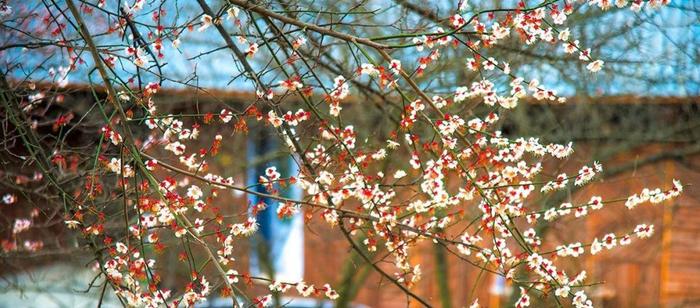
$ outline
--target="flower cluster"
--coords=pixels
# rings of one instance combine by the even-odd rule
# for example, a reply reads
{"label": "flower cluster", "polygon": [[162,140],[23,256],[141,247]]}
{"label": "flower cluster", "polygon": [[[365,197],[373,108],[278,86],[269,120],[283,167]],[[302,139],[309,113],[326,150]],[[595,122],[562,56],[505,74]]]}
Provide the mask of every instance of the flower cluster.
{"label": "flower cluster", "polygon": [[[512,136],[501,120],[528,97],[543,104],[566,102],[548,82],[549,78],[527,78],[528,65],[520,66],[492,48],[513,41],[531,50],[552,50],[594,74],[607,69],[606,63],[566,26],[581,4],[603,9],[629,7],[634,11],[666,5],[668,1],[546,1],[533,7],[520,0],[515,8],[471,12],[468,0],[426,29],[365,39],[341,31],[354,23],[313,24],[306,10],[283,15],[268,6],[233,0],[213,9],[204,1],[192,1],[197,13],[184,22],[167,9],[143,0],[134,0],[114,10],[105,0],[76,7],[68,0],[58,22],[47,17],[45,24],[56,26],[54,37],[40,42],[60,41],[69,57],[69,66],[51,66],[47,73],[62,88],[70,75],[89,53],[104,83],[107,99],[95,99],[101,118],[90,130],[100,136],[88,160],[58,144],[37,153],[45,140],[65,139],[77,122],[95,123],[89,114],[77,121],[72,113],[62,112],[54,122],[54,134],[26,147],[50,181],[62,202],[60,225],[75,231],[96,253],[95,269],[104,276],[122,302],[132,307],[195,306],[214,294],[246,299],[246,306],[271,306],[277,296],[295,290],[299,296],[336,300],[340,295],[329,284],[281,281],[271,277],[252,277],[235,258],[260,228],[259,212],[271,210],[282,220],[303,216],[305,223],[324,222],[347,239],[347,245],[376,266],[375,254],[388,264],[374,267],[384,278],[424,305],[424,300],[410,291],[420,283],[425,269],[414,256],[423,241],[438,245],[481,270],[501,275],[517,287],[516,308],[539,304],[540,297],[551,296],[575,307],[592,307],[586,271],[573,271],[562,261],[600,254],[652,236],[655,228],[651,223],[639,224],[632,230],[598,230],[589,238],[557,243],[540,228],[561,219],[563,224],[622,203],[630,210],[646,202],[657,204],[680,196],[684,186],[674,179],[671,188],[645,189],[631,196],[587,196],[583,204],[551,197],[589,185],[604,172],[599,162],[570,166],[573,143],[551,143],[542,138]],[[234,82],[252,93],[236,106],[196,83],[205,75],[197,66],[177,65],[168,58],[185,55],[193,61],[224,52],[235,58],[234,64],[215,68],[236,70]],[[258,133],[251,127],[270,129],[262,138],[280,138],[285,146],[273,154],[290,158],[297,168],[283,168],[265,160],[263,172],[247,187],[236,173],[246,151],[241,140]],[[38,209],[26,216],[14,218],[2,246],[3,252],[42,250],[44,242],[27,238],[37,226]],[[178,253],[178,261],[186,265],[185,283],[172,290],[162,287],[163,268],[178,266],[159,262],[156,255],[169,249]],[[214,95],[218,104],[200,104],[198,96],[187,111],[165,106],[180,97],[160,87],[190,86],[197,95]],[[31,119],[51,92],[33,88],[21,97],[16,119]],[[238,285],[263,282],[269,291],[249,298]],[[465,78],[443,78],[437,73],[450,63],[457,63]],[[95,35],[82,18],[108,20],[105,33]],[[185,47],[216,39],[221,48],[194,52]],[[8,206],[18,203],[18,194],[3,192],[2,203]],[[192,70],[185,80],[171,74],[173,67]],[[280,192],[289,187],[303,191],[303,196],[285,196]],[[0,17],[17,14],[0,0]],[[25,130],[33,134],[44,124],[33,120]],[[382,116],[361,123],[375,106]],[[265,198],[247,202],[236,199],[242,195]],[[43,174],[19,184],[42,181]],[[64,188],[63,183],[80,182],[76,187]],[[38,161],[49,152],[50,162]],[[64,24],[70,13],[76,21]],[[318,17],[336,14],[318,11]],[[373,100],[373,107],[361,100]]]}

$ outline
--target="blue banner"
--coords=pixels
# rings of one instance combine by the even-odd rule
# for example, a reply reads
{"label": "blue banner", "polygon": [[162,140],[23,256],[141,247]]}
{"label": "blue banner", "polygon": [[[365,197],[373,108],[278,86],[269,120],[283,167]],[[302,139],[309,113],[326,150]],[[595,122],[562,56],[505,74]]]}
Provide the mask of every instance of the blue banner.
{"label": "blue banner", "polygon": [[[303,213],[299,212],[291,216],[280,219],[277,213],[277,208],[281,205],[277,200],[248,194],[248,201],[251,207],[263,201],[267,206],[265,210],[258,212],[256,218],[259,225],[259,231],[251,238],[250,271],[253,276],[272,278],[279,281],[290,282],[297,282],[303,280],[304,262]],[[258,185],[260,176],[265,175],[265,170],[269,167],[276,167],[282,178],[298,175],[299,167],[290,154],[283,154],[279,138],[267,129],[261,128],[258,135],[249,134],[247,145],[247,161],[250,165],[247,170],[247,184],[251,186],[256,185],[252,189],[259,192],[268,193],[263,185]],[[279,191],[279,195],[290,199],[299,200],[302,194],[301,189],[295,185],[285,185],[285,188],[276,183],[274,187]],[[274,277],[270,277],[271,272]]]}

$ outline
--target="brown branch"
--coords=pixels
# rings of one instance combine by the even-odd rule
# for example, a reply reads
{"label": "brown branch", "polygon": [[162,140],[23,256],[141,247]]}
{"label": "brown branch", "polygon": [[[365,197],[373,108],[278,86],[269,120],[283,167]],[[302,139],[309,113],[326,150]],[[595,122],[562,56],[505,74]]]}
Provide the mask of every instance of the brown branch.
{"label": "brown branch", "polygon": [[419,302],[426,307],[433,307],[423,299],[411,291],[399,282],[393,277],[387,273],[383,270],[367,256],[364,253],[358,245],[354,241],[345,227],[342,218],[339,221],[339,225],[341,229],[343,234],[354,250],[369,264],[379,273],[390,281],[399,288],[405,293]]}
{"label": "brown branch", "polygon": [[[106,70],[89,31],[83,21],[78,10],[72,0],[67,0],[66,2],[79,27],[79,31],[89,48],[96,66],[105,84],[109,100],[116,108],[124,119],[128,118],[117,100],[115,91],[110,81]],[[239,289],[228,281],[226,273],[217,260],[216,256],[212,251],[208,244],[198,237],[197,234],[192,234],[193,238],[202,245],[205,251],[214,264],[217,270],[223,279],[224,283],[230,290],[234,290],[245,298],[245,294]],[[139,156],[140,152],[133,143],[134,138],[128,126],[124,124],[124,128],[127,138],[128,145],[131,150],[133,156],[137,161],[140,168],[147,176],[150,181],[155,182],[155,180],[146,168]],[[190,231],[193,225],[187,217],[183,215],[177,215],[183,220]],[[232,297],[235,306],[239,306],[235,297]]]}
{"label": "brown branch", "polygon": [[[298,27],[341,39],[346,41],[353,42],[368,46],[377,49],[385,49],[389,47],[383,44],[377,43],[366,38],[362,38],[324,28],[317,25],[303,22],[296,19],[267,10],[261,6],[245,0],[228,0],[229,3],[242,7],[246,10],[251,11],[270,18],[278,20],[284,23],[294,25]],[[201,2],[203,0],[197,0]]]}

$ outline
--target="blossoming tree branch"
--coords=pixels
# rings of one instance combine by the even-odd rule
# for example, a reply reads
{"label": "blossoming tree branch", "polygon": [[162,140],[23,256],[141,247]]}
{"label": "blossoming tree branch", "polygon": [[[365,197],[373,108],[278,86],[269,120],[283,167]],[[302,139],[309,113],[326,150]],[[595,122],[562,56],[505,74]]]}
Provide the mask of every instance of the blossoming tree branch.
{"label": "blossoming tree branch", "polygon": [[[633,217],[635,209],[675,198],[684,190],[679,180],[629,195],[595,195],[584,203],[534,204],[533,198],[588,184],[603,173],[604,167],[596,160],[580,165],[566,160],[575,149],[572,143],[554,144],[536,136],[508,136],[499,130],[501,116],[525,101],[547,104],[567,104],[552,86],[529,75],[492,51],[505,41],[527,46],[540,46],[579,62],[591,76],[605,68],[598,51],[580,43],[568,24],[579,11],[618,10],[626,14],[662,9],[668,0],[551,0],[505,1],[502,7],[482,8],[469,1],[449,1],[434,16],[412,21],[396,3],[342,2],[330,10],[305,1],[52,0],[48,1],[0,1],[4,55],[1,98],[4,124],[15,133],[11,143],[22,145],[16,186],[39,188],[2,195],[3,206],[18,206],[40,190],[49,202],[18,215],[11,224],[11,235],[1,240],[3,253],[38,253],[55,247],[60,239],[30,239],[31,230],[48,221],[59,222],[60,236],[75,237],[105,286],[124,306],[192,306],[216,294],[233,298],[234,306],[270,306],[282,294],[335,300],[340,295],[329,281],[282,281],[270,276],[255,276],[233,256],[259,231],[256,215],[270,204],[231,204],[223,201],[228,194],[253,195],[276,201],[276,213],[281,219],[302,213],[305,223],[322,222],[342,236],[351,250],[414,303],[426,306],[439,304],[416,293],[416,284],[422,279],[421,264],[411,257],[420,243],[432,242],[480,271],[502,276],[517,289],[516,307],[528,307],[534,297],[556,306],[592,307],[589,288],[599,282],[561,263],[640,242],[654,233],[654,225],[643,220],[627,231],[598,230],[600,234],[581,242],[555,242],[538,228],[562,219],[571,222],[610,207],[627,207]],[[222,154],[241,159],[240,150],[225,145],[265,130],[282,145],[281,152],[295,161],[297,173],[272,165],[249,186],[240,171],[211,168]],[[170,89],[195,92],[214,99],[183,112],[169,114],[173,103],[162,94]],[[92,95],[88,110],[80,110],[67,99],[70,84],[85,84]],[[163,288],[162,273],[174,265],[188,268],[187,282],[176,288]],[[155,261],[163,249],[178,252],[181,266]],[[551,174],[542,171],[553,161],[567,164],[574,172]],[[460,74],[437,78],[444,63],[459,63]],[[239,104],[228,104],[221,91],[251,94]],[[76,133],[96,138],[90,146],[70,144]],[[303,191],[301,198],[291,198],[279,192],[291,186]],[[360,121],[364,113],[381,114],[373,126]],[[247,291],[251,284],[263,284],[267,292],[255,295]],[[46,115],[52,105],[62,105],[60,116]],[[377,265],[375,255],[384,255],[390,266]],[[472,298],[472,307],[479,307],[479,298]]]}

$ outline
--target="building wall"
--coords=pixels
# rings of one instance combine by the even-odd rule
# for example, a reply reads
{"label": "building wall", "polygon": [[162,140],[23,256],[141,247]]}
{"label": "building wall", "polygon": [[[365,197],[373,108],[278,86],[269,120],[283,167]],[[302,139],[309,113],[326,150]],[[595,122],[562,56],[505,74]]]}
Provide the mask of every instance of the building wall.
{"label": "building wall", "polygon": [[[604,210],[590,214],[584,219],[569,219],[554,224],[548,236],[558,242],[580,241],[584,243],[610,232],[629,232],[639,223],[655,224],[655,234],[647,240],[634,240],[630,246],[606,251],[592,257],[589,252],[581,260],[582,267],[565,260],[557,260],[569,271],[586,269],[589,275],[587,282],[603,282],[589,289],[598,307],[700,307],[700,216],[700,192],[694,189],[694,183],[700,183],[700,173],[686,164],[674,161],[663,161],[634,169],[593,184],[570,197],[574,204],[587,201],[592,195],[599,195],[606,199],[628,196],[644,188],[669,187],[672,179],[681,179],[686,189],[679,199],[656,205],[646,203],[630,211],[621,203],[607,206]],[[336,282],[340,280],[343,266],[347,266],[350,248],[340,233],[317,220],[306,228],[306,280],[313,282]],[[463,261],[449,255],[448,260],[450,290],[453,307],[469,306],[476,297],[484,307],[507,307],[508,295],[496,296],[490,293],[495,277]],[[407,302],[416,307],[420,306],[410,300],[396,287],[372,271],[363,283],[355,301],[372,307],[405,307]],[[434,247],[426,240],[414,250],[413,262],[421,263],[423,280],[411,290],[433,303],[439,303],[439,295],[435,276]],[[612,167],[665,150],[661,147],[650,147],[643,151],[639,150],[618,156],[607,164]],[[364,268],[361,261],[352,266],[360,273]],[[700,156],[689,158],[690,163],[700,163]],[[390,273],[394,273],[391,264],[381,264]]]}

